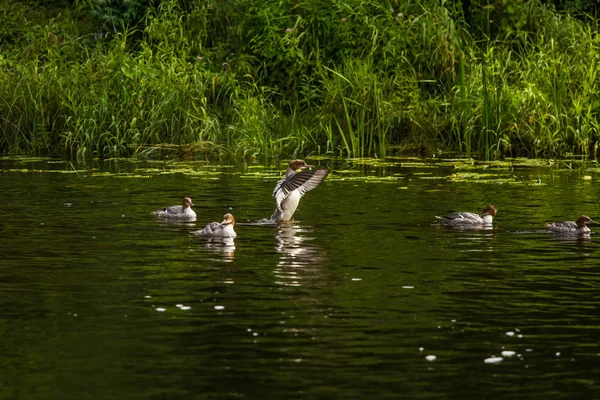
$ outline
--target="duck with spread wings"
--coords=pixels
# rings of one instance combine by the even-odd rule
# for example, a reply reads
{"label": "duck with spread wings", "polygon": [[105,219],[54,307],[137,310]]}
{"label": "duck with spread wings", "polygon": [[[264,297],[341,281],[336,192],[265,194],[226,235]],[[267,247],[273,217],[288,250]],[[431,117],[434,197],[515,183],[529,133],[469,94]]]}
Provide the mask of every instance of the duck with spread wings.
{"label": "duck with spread wings", "polygon": [[291,160],[288,164],[285,178],[281,179],[277,184],[273,192],[273,196],[276,203],[276,208],[270,219],[272,222],[290,223],[292,217],[298,206],[300,199],[309,191],[317,187],[325,179],[328,174],[328,169],[321,169],[316,171],[308,170],[313,166],[306,164],[305,160]]}

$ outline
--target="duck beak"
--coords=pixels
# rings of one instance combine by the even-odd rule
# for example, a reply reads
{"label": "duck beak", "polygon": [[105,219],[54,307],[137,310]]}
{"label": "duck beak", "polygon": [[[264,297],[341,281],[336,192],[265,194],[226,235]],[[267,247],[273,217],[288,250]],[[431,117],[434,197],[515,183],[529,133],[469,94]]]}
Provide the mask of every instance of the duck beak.
{"label": "duck beak", "polygon": [[224,219],[221,224],[224,225],[226,225],[231,224],[231,220],[229,219]]}
{"label": "duck beak", "polygon": [[301,172],[302,170],[314,168],[313,167],[312,165],[305,164],[305,165],[297,169],[296,172]]}

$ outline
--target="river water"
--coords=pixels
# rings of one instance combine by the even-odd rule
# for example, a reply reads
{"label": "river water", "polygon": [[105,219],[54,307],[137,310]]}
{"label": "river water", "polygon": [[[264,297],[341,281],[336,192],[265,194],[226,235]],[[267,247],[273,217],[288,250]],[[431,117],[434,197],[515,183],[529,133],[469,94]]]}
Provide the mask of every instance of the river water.
{"label": "river water", "polygon": [[[600,220],[600,170],[595,162],[515,160],[486,163],[458,159],[306,160],[331,172],[325,182],[302,199],[293,224],[281,227],[251,223],[272,213],[274,204],[271,193],[285,166],[220,165],[199,161],[153,161],[115,160],[78,164],[38,158],[0,158],[0,191],[2,200],[0,282],[0,398],[39,399],[281,399],[286,398],[409,399],[551,399],[596,398],[600,392],[600,259],[598,234],[582,239],[560,237],[544,232],[544,223],[577,218],[581,213]],[[499,209],[492,230],[452,230],[435,225],[435,216],[455,211],[479,211],[488,203]],[[226,212],[234,213],[238,236],[233,243],[210,242],[190,234],[208,222],[220,220]],[[166,223],[150,216],[151,211],[179,203],[183,195],[192,196],[198,216],[197,223]]]}

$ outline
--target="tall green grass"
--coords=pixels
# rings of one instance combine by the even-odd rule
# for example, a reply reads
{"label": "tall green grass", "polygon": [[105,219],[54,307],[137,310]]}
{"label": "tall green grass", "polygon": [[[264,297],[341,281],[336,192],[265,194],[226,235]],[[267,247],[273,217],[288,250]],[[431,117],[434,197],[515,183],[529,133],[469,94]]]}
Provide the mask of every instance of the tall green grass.
{"label": "tall green grass", "polygon": [[[511,8],[478,8],[480,25],[473,25],[475,16],[466,17],[460,2],[426,0],[392,1],[331,0],[207,2],[195,4],[171,0],[146,9],[145,22],[137,27],[115,26],[107,32],[88,18],[86,6],[91,0],[80,0],[80,8],[69,8],[53,14],[33,4],[11,0],[0,5],[7,19],[0,37],[0,152],[56,155],[75,158],[151,155],[159,150],[175,148],[181,154],[229,155],[236,157],[292,157],[315,153],[353,157],[382,156],[398,151],[426,153],[445,151],[495,158],[516,155],[550,157],[577,153],[596,157],[600,140],[600,39],[597,22],[583,23],[535,1],[507,1]],[[35,17],[35,23],[23,23],[26,15]]]}

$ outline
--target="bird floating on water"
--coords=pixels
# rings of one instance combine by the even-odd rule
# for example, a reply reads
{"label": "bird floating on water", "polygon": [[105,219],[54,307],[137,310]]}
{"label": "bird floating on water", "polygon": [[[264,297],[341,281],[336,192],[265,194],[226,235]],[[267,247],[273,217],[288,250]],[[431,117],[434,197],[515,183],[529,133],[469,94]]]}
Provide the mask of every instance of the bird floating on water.
{"label": "bird floating on water", "polygon": [[182,205],[170,206],[154,212],[152,214],[159,218],[173,219],[191,221],[196,221],[196,214],[190,207],[194,205],[190,197],[183,197]]}
{"label": "bird floating on water", "polygon": [[235,221],[234,216],[230,213],[228,213],[223,216],[223,221],[219,223],[220,222],[212,222],[205,226],[204,229],[193,232],[196,236],[214,237],[233,238],[237,236],[237,234],[234,230]]}
{"label": "bird floating on water", "polygon": [[591,231],[587,225],[599,224],[587,216],[584,215],[579,217],[576,221],[565,221],[561,222],[549,223],[545,225],[549,230],[557,233],[566,234],[574,234],[578,235],[585,234],[589,234]]}
{"label": "bird floating on water", "polygon": [[488,205],[483,208],[482,214],[478,214],[470,212],[458,212],[444,216],[436,216],[436,218],[440,219],[442,224],[449,226],[480,225],[482,226],[491,225],[497,211],[494,205]]}

